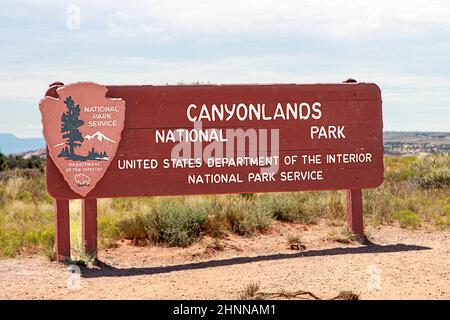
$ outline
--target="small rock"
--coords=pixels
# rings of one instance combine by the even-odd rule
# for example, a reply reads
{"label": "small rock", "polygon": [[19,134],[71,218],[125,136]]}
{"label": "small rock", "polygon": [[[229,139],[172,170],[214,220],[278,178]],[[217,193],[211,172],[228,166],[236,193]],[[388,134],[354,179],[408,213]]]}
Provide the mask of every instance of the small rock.
{"label": "small rock", "polygon": [[290,246],[290,250],[305,250],[306,248],[306,246],[302,244],[298,243],[296,244],[291,244]]}

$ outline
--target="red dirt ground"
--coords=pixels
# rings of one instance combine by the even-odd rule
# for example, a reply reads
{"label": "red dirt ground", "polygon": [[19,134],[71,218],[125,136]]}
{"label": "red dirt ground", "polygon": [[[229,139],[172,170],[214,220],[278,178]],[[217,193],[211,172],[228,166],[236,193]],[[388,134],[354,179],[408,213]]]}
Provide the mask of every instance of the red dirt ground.
{"label": "red dirt ground", "polygon": [[[30,256],[0,261],[0,299],[233,299],[238,299],[241,293],[250,282],[260,283],[260,292],[296,291],[301,290],[309,291],[326,300],[335,296],[341,291],[349,290],[359,295],[361,299],[450,299],[450,231],[405,230],[395,226],[387,226],[367,229],[372,245],[344,244],[331,240],[326,236],[333,230],[341,230],[341,227],[332,227],[321,224],[307,227],[296,224],[275,223],[267,233],[248,238],[230,235],[216,244],[213,239],[206,238],[188,248],[171,248],[159,246],[135,247],[125,241],[119,243],[117,248],[104,250],[99,253],[100,264],[91,268],[82,268],[80,277],[72,275],[71,279],[80,280],[80,288],[68,288],[67,284],[70,274],[65,265],[47,261],[44,257]],[[287,241],[289,235],[300,235],[306,250],[290,250]]]}

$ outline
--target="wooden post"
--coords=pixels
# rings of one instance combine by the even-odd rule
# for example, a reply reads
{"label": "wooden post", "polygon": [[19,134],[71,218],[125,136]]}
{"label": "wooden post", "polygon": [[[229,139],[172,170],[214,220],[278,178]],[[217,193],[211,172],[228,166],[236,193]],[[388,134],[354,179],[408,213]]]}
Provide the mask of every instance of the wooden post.
{"label": "wooden post", "polygon": [[56,260],[59,262],[63,262],[70,258],[70,221],[69,204],[69,200],[54,200],[55,222],[55,250]]}
{"label": "wooden post", "polygon": [[364,237],[363,211],[362,198],[362,192],[360,188],[355,190],[347,190],[347,206],[348,226],[349,230],[355,234],[363,239]]}
{"label": "wooden post", "polygon": [[86,198],[82,200],[82,239],[85,252],[97,256],[97,199],[93,198]]}

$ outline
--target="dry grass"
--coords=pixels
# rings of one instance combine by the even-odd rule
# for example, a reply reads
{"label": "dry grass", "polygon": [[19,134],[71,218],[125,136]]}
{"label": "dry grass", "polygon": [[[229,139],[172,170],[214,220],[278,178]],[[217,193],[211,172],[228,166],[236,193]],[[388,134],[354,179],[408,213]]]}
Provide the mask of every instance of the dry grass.
{"label": "dry grass", "polygon": [[256,282],[251,282],[245,287],[240,296],[240,299],[243,300],[247,300],[254,299],[256,294],[258,291],[260,287],[260,284]]}
{"label": "dry grass", "polygon": [[[241,293],[239,297],[242,300],[257,300],[280,299],[304,299],[323,300],[312,292],[301,290],[290,292],[283,290],[279,292],[263,292],[259,291],[260,287],[260,284],[256,282],[250,282],[244,289]],[[339,294],[329,300],[359,300],[359,295],[351,291],[340,291]]]}
{"label": "dry grass", "polygon": [[328,241],[336,242],[346,244],[351,244],[357,241],[358,241],[358,236],[351,232],[347,229],[343,228],[339,231],[334,230],[330,232],[329,232],[326,238],[324,238]]}
{"label": "dry grass", "polygon": [[[136,246],[157,243],[174,246],[187,246],[205,235],[219,239],[229,231],[246,237],[267,230],[274,219],[294,223],[313,224],[323,218],[331,225],[343,225],[345,221],[345,192],[340,191],[316,192],[199,196],[158,198],[108,199],[99,200],[99,214],[98,219],[100,247],[111,247],[119,239],[131,239]],[[373,225],[398,223],[404,228],[420,228],[424,226],[441,229],[450,227],[450,155],[434,155],[426,157],[385,157],[385,181],[380,188],[363,191],[366,223]],[[52,200],[46,192],[44,174],[39,170],[14,170],[1,173],[0,179],[0,257],[10,257],[25,253],[40,253],[53,258],[53,221]],[[71,201],[72,246],[80,246],[80,201]],[[348,243],[354,241],[352,235],[343,231],[329,236],[330,240]]]}

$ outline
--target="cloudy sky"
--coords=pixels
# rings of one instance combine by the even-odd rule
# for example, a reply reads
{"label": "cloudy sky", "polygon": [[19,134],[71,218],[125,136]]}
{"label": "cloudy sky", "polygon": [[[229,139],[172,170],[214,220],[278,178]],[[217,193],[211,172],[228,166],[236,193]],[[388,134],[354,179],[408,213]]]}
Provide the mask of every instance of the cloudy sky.
{"label": "cloudy sky", "polygon": [[35,1],[8,1],[2,4],[0,15],[0,106],[2,113],[0,120],[0,132],[10,132],[22,137],[40,137],[41,131],[38,103],[49,84],[57,80],[67,83],[79,81],[92,81],[104,84],[160,84],[197,81],[216,83],[297,83],[340,82],[350,77],[362,82],[376,82],[382,89],[385,130],[450,131],[450,1],[353,1],[236,0],[116,1]]}

